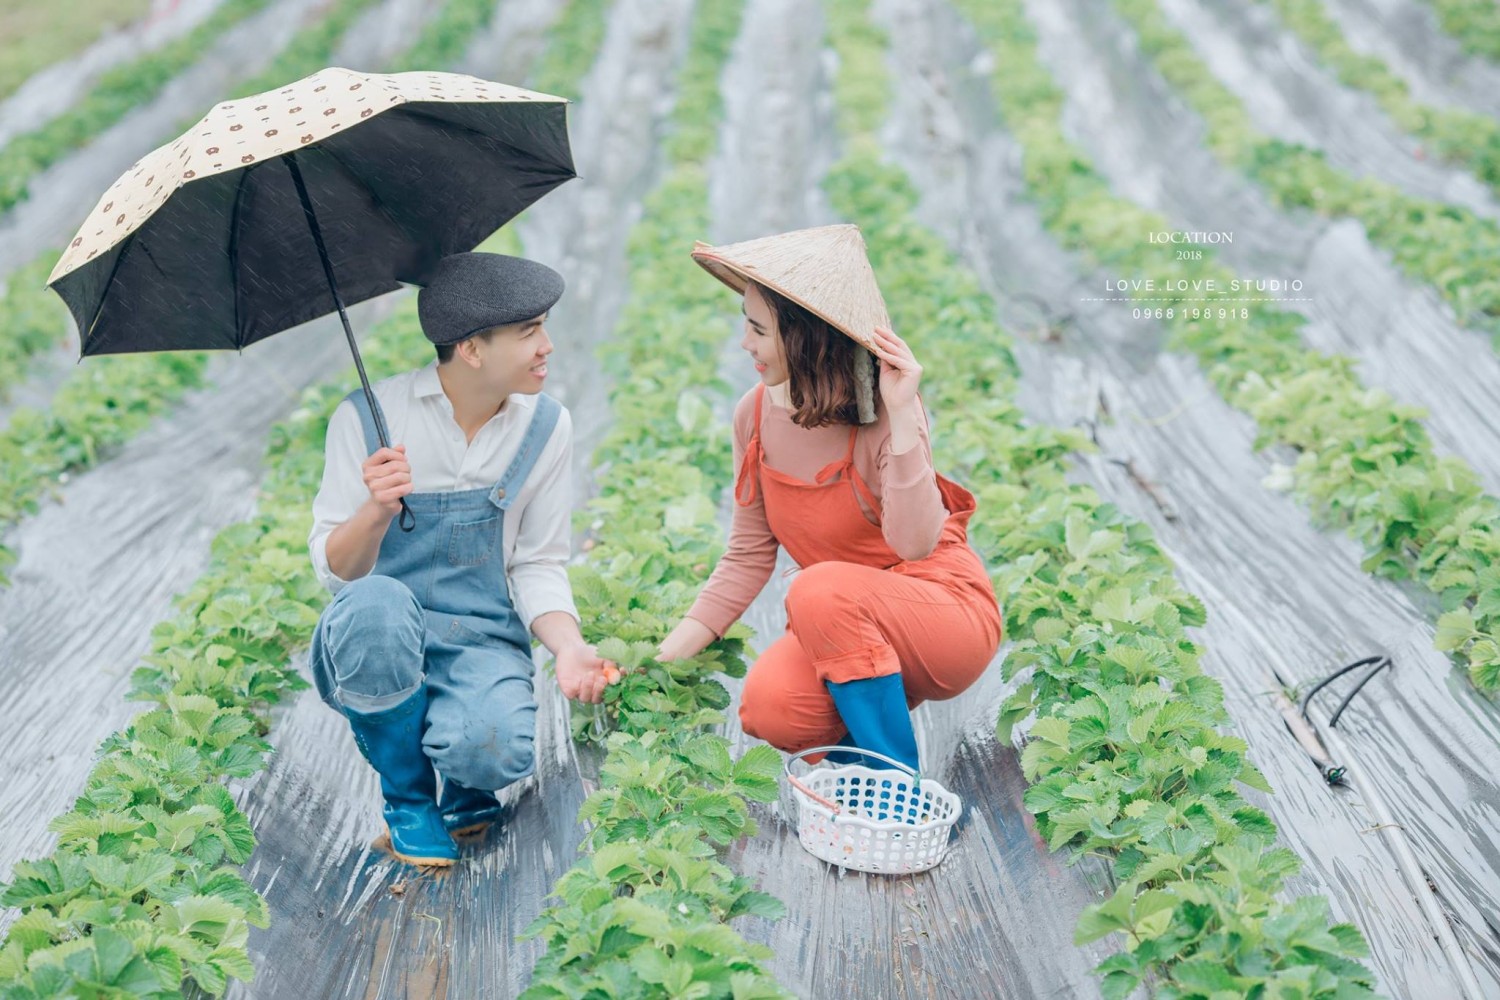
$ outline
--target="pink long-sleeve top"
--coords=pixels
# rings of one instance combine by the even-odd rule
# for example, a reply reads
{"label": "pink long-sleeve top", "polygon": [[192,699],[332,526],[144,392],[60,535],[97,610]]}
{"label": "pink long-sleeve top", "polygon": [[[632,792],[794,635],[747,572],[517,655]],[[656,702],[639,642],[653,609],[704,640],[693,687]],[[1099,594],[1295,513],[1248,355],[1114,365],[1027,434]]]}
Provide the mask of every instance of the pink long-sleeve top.
{"label": "pink long-sleeve top", "polygon": [[[923,559],[935,549],[948,514],[937,486],[925,416],[917,402],[919,443],[901,454],[892,454],[890,420],[883,404],[878,407],[876,422],[862,426],[857,436],[854,455],[855,469],[880,502],[880,513],[870,511],[861,498],[858,502],[869,522],[880,525],[886,542],[903,560]],[[774,569],[779,542],[767,522],[763,494],[758,490],[749,506],[735,504],[727,549],[688,614],[720,636],[738,619],[767,583]],[[809,429],[794,424],[790,410],[772,403],[768,393],[763,404],[760,430],[763,461],[775,470],[810,484],[827,464],[842,459],[848,446],[849,426],[835,425]],[[734,415],[733,467],[737,475],[752,435],[756,391],[753,387],[737,404]],[[851,489],[841,481],[834,488]]]}

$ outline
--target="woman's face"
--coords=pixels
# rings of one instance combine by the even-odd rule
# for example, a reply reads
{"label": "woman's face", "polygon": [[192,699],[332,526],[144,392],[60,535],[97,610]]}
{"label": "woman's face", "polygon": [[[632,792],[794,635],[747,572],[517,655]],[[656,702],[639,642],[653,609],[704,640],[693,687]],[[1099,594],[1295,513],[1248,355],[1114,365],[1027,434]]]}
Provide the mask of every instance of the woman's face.
{"label": "woman's face", "polygon": [[756,285],[751,284],[746,291],[743,302],[743,310],[746,321],[741,346],[751,355],[757,372],[763,382],[770,387],[787,381],[788,375],[782,343],[774,314]]}

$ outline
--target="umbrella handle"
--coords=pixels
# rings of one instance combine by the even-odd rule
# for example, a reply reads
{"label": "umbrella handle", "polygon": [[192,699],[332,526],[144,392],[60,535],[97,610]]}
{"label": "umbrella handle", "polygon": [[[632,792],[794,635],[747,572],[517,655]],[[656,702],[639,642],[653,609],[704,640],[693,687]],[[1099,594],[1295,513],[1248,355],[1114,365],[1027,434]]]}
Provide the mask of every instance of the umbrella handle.
{"label": "umbrella handle", "polygon": [[[336,306],[375,425],[381,447],[390,447],[382,410],[378,406],[361,358],[344,303],[339,293],[320,227],[294,152],[282,157],[291,175],[320,258],[330,292]],[[408,533],[415,529],[416,519],[404,496],[400,501],[401,512],[397,521],[401,531]]]}

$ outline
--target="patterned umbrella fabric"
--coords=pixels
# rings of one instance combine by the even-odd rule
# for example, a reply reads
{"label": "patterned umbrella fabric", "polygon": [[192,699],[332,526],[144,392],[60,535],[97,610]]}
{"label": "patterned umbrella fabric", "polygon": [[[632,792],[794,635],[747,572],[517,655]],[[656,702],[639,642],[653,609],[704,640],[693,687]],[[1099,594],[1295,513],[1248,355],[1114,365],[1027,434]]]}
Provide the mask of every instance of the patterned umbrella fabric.
{"label": "patterned umbrella fabric", "polygon": [[[564,99],[463,75],[434,72],[368,74],[330,67],[278,90],[219,104],[188,132],[144,157],[104,193],[48,279],[80,324],[83,355],[187,349],[236,349],[353,303],[394,290],[403,282],[421,283],[439,257],[471,249],[552,188],[575,176],[566,132]],[[297,173],[305,183],[306,202],[298,191]]]}

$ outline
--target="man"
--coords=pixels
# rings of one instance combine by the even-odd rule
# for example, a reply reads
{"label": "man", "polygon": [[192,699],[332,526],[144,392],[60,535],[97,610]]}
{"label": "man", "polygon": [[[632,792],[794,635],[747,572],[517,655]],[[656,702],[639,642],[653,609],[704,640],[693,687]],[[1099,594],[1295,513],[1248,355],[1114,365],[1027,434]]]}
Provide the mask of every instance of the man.
{"label": "man", "polygon": [[452,836],[481,832],[500,813],[494,791],[532,773],[535,721],[531,633],[553,653],[559,686],[566,697],[598,703],[606,684],[604,662],[582,638],[565,568],[570,548],[570,415],[542,390],[553,347],[543,324],[564,289],[561,275],[536,262],[495,254],[467,252],[442,259],[417,299],[423,333],[437,346],[436,363],[379,382],[373,389],[393,446],[381,449],[366,396],[358,390],[336,409],[328,428],[324,477],[316,499],[309,548],[318,576],[335,595],[314,632],[310,663],[321,696],[349,719],[358,747],[379,774],[393,854],[410,864],[448,866],[459,856]]}

